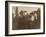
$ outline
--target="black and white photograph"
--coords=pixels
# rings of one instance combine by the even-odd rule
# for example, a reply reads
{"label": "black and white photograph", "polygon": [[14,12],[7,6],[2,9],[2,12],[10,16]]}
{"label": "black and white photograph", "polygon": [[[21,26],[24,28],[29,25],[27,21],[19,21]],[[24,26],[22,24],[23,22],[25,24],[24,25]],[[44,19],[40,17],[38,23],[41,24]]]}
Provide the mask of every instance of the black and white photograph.
{"label": "black and white photograph", "polygon": [[[14,1],[16,2],[10,2],[12,1],[8,2],[6,0],[5,7],[6,18],[6,22],[7,26],[6,24],[6,28],[5,32],[6,30],[6,35],[19,35],[23,34],[21,35],[25,34],[23,35],[28,34],[44,34],[44,17],[45,19],[44,15],[45,11],[44,13],[44,3],[40,3],[32,2],[20,2]],[[7,13],[8,13],[8,14],[7,15]],[[7,20],[7,18],[8,18],[8,19]]]}

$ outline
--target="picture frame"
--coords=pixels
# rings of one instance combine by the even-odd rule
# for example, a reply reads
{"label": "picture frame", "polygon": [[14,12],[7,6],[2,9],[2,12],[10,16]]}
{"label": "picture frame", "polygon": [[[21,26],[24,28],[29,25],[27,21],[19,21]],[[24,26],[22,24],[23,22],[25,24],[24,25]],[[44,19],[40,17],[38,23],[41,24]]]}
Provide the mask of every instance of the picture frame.
{"label": "picture frame", "polygon": [[[5,1],[5,36],[16,36],[17,35],[18,36],[18,35],[35,35],[35,34],[45,34],[45,3],[41,3],[41,2],[22,2],[22,1]],[[32,23],[32,22],[30,22],[31,24],[27,24],[29,22],[27,21],[27,23],[26,23],[27,25],[25,27],[24,26],[21,26],[22,24],[25,25],[25,24],[23,24],[23,21],[21,21],[22,23],[21,25],[18,24],[18,22],[17,21],[13,21],[14,19],[13,18],[14,16],[17,16],[17,15],[14,14],[17,13],[17,9],[18,9],[18,16],[20,16],[19,12],[22,10],[23,12],[27,12],[28,14],[30,14],[30,12],[32,12],[31,15],[34,15],[35,16],[34,14],[35,14],[35,11],[38,14],[38,11],[40,11],[39,16],[37,16],[39,18],[36,22],[37,22],[36,24],[34,23],[35,21]],[[27,25],[31,25],[31,28],[28,27],[28,28],[26,27]],[[17,19],[14,20],[18,20],[18,18],[16,17]],[[17,27],[17,25],[20,25]],[[18,8],[16,9],[16,8]],[[39,10],[39,9],[41,9]],[[33,19],[32,20],[33,21]],[[34,25],[32,26],[32,25]],[[16,10],[16,11],[15,11]],[[14,11],[15,11],[15,12]],[[22,12],[21,12],[22,13]],[[24,15],[25,16],[25,15]],[[27,19],[27,18],[26,18]],[[20,22],[20,21],[19,22]],[[14,22],[15,22],[15,23]],[[17,23],[16,23],[17,22]],[[39,22],[39,23],[38,22]],[[34,24],[33,23],[34,23]],[[38,24],[37,23],[38,23]],[[19,27],[20,26],[20,27]],[[23,27],[23,28],[22,27]]]}

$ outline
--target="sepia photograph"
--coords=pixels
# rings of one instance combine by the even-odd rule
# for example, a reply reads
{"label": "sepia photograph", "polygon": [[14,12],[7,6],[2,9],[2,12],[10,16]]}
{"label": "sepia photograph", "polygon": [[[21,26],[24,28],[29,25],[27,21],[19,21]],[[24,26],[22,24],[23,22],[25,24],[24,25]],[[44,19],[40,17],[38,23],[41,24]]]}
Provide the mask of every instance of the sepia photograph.
{"label": "sepia photograph", "polygon": [[36,7],[14,7],[16,6],[12,7],[12,28],[13,30],[22,29],[40,29],[40,8]]}
{"label": "sepia photograph", "polygon": [[6,36],[11,35],[9,36],[22,35],[26,35],[24,34],[28,35],[27,34],[31,35],[36,34],[44,34],[45,30],[44,26],[45,28],[45,18],[44,20],[45,16],[45,4],[44,3],[32,2],[24,2],[14,1],[16,2],[12,1],[6,1],[5,4],[5,31],[6,33],[5,34]]}

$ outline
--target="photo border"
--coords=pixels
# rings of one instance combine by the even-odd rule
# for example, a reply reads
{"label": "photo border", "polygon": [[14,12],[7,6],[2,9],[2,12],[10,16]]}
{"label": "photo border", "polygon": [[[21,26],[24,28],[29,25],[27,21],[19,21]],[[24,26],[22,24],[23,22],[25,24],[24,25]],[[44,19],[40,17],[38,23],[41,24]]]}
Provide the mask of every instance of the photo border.
{"label": "photo border", "polygon": [[[45,3],[37,2],[26,2],[22,1],[24,2],[20,1],[5,1],[5,36],[14,36],[23,35],[30,35],[41,34],[45,34]],[[43,22],[44,20],[43,24],[44,24],[43,28],[43,32],[41,33],[32,33],[20,34],[11,34],[9,35],[8,32],[8,2],[18,3],[22,3],[33,4],[42,4],[43,6]]]}

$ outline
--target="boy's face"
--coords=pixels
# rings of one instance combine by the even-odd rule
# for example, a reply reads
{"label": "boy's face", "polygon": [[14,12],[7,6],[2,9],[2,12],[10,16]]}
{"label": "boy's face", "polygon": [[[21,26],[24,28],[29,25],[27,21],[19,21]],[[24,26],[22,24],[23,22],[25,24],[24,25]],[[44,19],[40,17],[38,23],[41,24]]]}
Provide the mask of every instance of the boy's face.
{"label": "boy's face", "polygon": [[23,14],[24,16],[28,14],[26,13]]}

